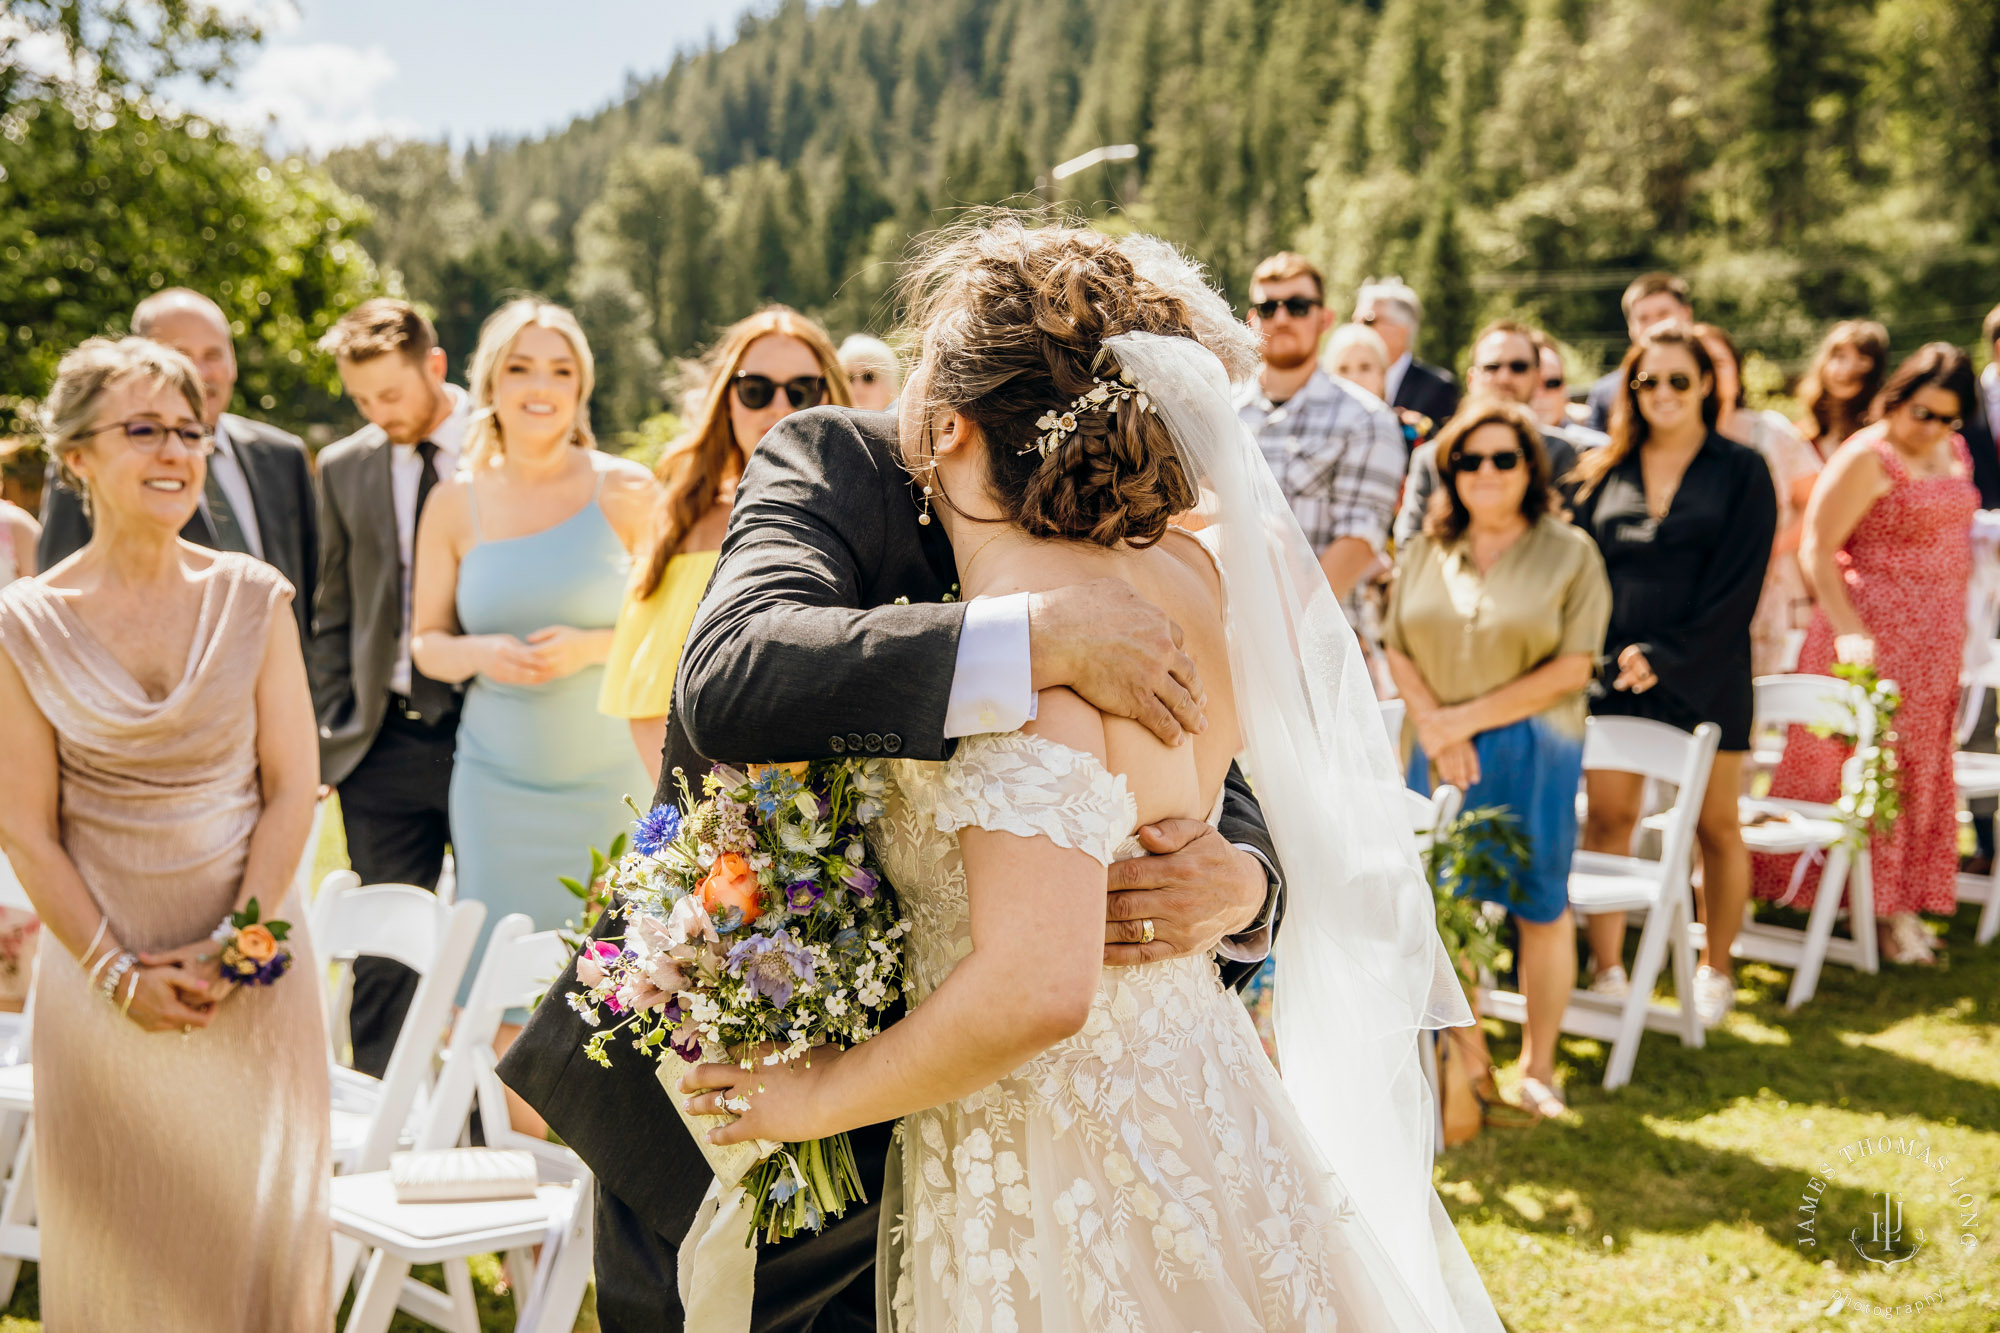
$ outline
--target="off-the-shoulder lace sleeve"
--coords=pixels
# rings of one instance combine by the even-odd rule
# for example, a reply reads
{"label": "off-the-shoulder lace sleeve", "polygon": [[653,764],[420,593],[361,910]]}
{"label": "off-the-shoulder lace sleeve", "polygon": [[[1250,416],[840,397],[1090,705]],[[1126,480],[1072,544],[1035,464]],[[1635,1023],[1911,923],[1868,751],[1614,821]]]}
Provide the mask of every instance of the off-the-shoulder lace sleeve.
{"label": "off-the-shoulder lace sleeve", "polygon": [[1038,736],[1013,733],[976,735],[963,742],[946,766],[936,804],[937,827],[946,834],[974,826],[1028,837],[1043,836],[1064,847],[1083,851],[1108,866],[1134,826],[1137,811],[1123,777],[1111,774],[1095,756]]}

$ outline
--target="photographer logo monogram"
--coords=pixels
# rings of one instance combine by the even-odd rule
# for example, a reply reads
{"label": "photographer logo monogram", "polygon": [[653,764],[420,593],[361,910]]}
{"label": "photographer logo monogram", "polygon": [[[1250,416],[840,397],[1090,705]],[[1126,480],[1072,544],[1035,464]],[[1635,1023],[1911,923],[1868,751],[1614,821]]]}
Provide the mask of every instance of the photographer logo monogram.
{"label": "photographer logo monogram", "polygon": [[[1795,1242],[1802,1254],[1850,1266],[1836,1251],[1847,1248],[1871,1269],[1902,1274],[1924,1269],[1918,1258],[1941,1244],[1968,1255],[1980,1245],[1984,1226],[1983,1195],[1970,1178],[1953,1167],[1949,1154],[1934,1153],[1929,1140],[1884,1134],[1847,1143],[1823,1160],[1809,1179],[1796,1211]],[[1834,1203],[1828,1196],[1835,1185],[1867,1194],[1867,1212],[1848,1202]],[[1910,1311],[1942,1302],[1941,1290],[1905,1307],[1876,1307],[1883,1313]],[[1833,1309],[1865,1304],[1845,1295],[1836,1299]]]}

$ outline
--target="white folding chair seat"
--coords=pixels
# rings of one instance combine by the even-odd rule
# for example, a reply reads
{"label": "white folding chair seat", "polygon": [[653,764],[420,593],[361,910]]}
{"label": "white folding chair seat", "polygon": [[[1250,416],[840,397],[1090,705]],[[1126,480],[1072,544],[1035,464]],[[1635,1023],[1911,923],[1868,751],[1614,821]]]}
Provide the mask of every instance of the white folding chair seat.
{"label": "white folding chair seat", "polygon": [[[2000,638],[1990,641],[1980,666],[1965,674],[1962,702],[1956,729],[1957,744],[1963,746],[1972,739],[1982,712],[1987,691],[2000,687]],[[1984,945],[2000,935],[2000,857],[1995,857],[1996,868],[1986,876],[1959,872],[1956,889],[1959,902],[1983,905],[1974,935],[1977,943]],[[1954,754],[1954,778],[1960,802],[2000,797],[2000,756],[1960,749]]]}
{"label": "white folding chair seat", "polygon": [[[517,1329],[527,1333],[567,1333],[577,1317],[591,1273],[592,1178],[586,1167],[566,1148],[512,1132],[491,1046],[508,1008],[523,1006],[544,990],[567,966],[568,950],[557,932],[533,933],[531,919],[517,913],[498,922],[453,1031],[447,1057],[414,1144],[418,1150],[449,1149],[460,1143],[476,1103],[488,1146],[525,1149],[536,1156],[543,1182],[534,1200],[457,1204],[398,1205],[385,1170],[339,1176],[331,1183],[334,1230],[370,1251],[344,1333],[383,1333],[398,1309],[455,1333],[479,1333],[467,1257],[497,1251],[505,1254],[517,1303]],[[447,1289],[440,1291],[408,1278],[412,1265],[443,1263]]]}
{"label": "white folding chair seat", "polygon": [[[1635,773],[1674,787],[1674,801],[1661,822],[1662,859],[1656,860],[1578,851],[1572,858],[1568,900],[1578,915],[1601,912],[1641,912],[1644,918],[1626,997],[1606,997],[1579,989],[1571,992],[1561,1029],[1609,1043],[1611,1051],[1602,1085],[1609,1091],[1629,1083],[1643,1033],[1648,1028],[1676,1033],[1685,1046],[1702,1047],[1706,1036],[1692,1000],[1695,958],[1690,871],[1696,823],[1719,738],[1718,728],[1705,722],[1691,735],[1660,723],[1623,717],[1593,717],[1586,724],[1583,769]],[[1482,987],[1482,1013],[1505,1021],[1525,1023],[1527,1002],[1519,993]],[[1654,1003],[1651,994],[1662,970],[1672,967],[1676,1005]]]}

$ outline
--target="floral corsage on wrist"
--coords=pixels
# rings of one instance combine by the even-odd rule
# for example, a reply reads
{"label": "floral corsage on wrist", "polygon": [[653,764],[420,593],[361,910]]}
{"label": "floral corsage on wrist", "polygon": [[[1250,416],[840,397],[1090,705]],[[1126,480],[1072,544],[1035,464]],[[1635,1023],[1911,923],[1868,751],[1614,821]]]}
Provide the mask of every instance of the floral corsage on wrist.
{"label": "floral corsage on wrist", "polygon": [[253,897],[243,910],[229,914],[210,937],[220,946],[220,961],[224,977],[238,985],[261,986],[271,984],[283,976],[291,964],[293,955],[285,943],[291,928],[290,923],[281,920],[261,921],[258,901]]}

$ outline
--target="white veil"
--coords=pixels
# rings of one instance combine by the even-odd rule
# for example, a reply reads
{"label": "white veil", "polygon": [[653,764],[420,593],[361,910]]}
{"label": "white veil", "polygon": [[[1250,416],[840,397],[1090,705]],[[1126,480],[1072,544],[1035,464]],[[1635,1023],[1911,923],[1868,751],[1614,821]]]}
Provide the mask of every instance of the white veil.
{"label": "white veil", "polygon": [[[1277,944],[1276,1026],[1284,1083],[1318,1146],[1402,1277],[1409,1298],[1439,1333],[1499,1331],[1501,1324],[1432,1186],[1434,1108],[1418,1057],[1419,1030],[1471,1023],[1471,1011],[1437,932],[1432,898],[1415,851],[1405,794],[1359,646],[1297,521],[1232,404],[1228,375],[1214,351],[1191,338],[1129,333],[1105,339],[1106,357],[1148,396],[1202,496],[1203,537],[1223,571],[1230,661],[1245,743],[1243,758],[1286,876],[1285,913]],[[1187,260],[1161,242],[1132,237],[1124,246],[1143,275],[1189,303],[1202,336],[1230,351],[1248,334]]]}

